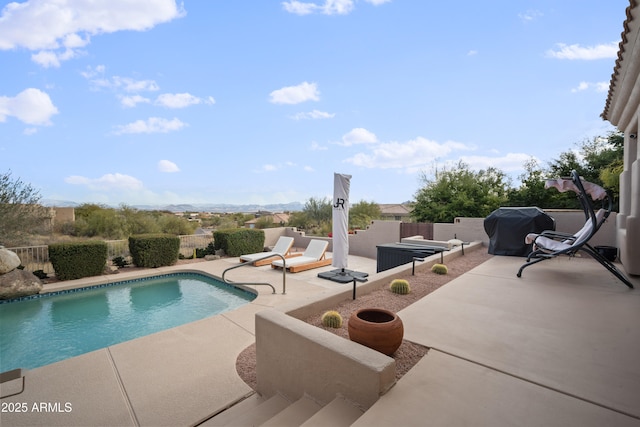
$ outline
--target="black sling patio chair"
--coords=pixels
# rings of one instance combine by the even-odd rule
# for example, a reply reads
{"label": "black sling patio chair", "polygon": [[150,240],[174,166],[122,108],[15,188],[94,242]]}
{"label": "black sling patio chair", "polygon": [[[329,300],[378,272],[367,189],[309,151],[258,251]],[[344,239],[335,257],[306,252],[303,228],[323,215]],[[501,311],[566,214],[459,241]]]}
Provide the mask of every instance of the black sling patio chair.
{"label": "black sling patio chair", "polygon": [[[523,270],[527,267],[545,260],[554,258],[561,255],[575,256],[579,251],[585,252],[597,261],[626,285],[630,288],[634,288],[632,284],[624,274],[618,270],[614,264],[588,243],[590,239],[594,236],[611,213],[612,201],[606,190],[595,184],[583,181],[574,169],[571,174],[571,178],[563,178],[555,180],[547,180],[545,188],[556,187],[560,192],[571,191],[576,192],[585,214],[586,223],[575,235],[548,230],[538,234],[531,233],[526,236],[525,240],[527,244],[533,243],[533,250],[527,257],[527,262],[521,266],[517,273],[517,277],[521,277]],[[594,211],[594,202],[600,205],[598,211]]]}

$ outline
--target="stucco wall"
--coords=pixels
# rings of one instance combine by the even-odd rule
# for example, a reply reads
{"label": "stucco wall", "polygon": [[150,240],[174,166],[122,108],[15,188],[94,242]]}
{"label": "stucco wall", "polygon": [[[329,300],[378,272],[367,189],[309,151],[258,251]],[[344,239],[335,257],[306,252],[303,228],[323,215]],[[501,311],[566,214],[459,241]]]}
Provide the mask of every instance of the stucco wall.
{"label": "stucco wall", "polygon": [[[349,234],[349,254],[356,256],[360,256],[374,259],[378,256],[376,246],[381,244],[398,242],[400,238],[400,225],[401,221],[395,221],[373,220],[366,230],[358,230],[353,234]],[[314,236],[307,236],[305,233],[294,228],[286,228],[273,230],[284,230],[280,233],[294,238],[294,246],[301,248],[306,248],[310,240],[314,239],[325,240],[329,242],[328,252],[332,252],[332,239],[328,237]]]}
{"label": "stucco wall", "polygon": [[75,222],[75,209],[72,207],[52,207],[54,213],[53,220],[53,224],[62,224],[68,222]]}
{"label": "stucco wall", "polygon": [[[377,259],[377,245],[400,242],[400,221],[373,220],[366,230],[357,230],[355,234],[349,235],[349,254],[356,256],[360,256],[372,259]],[[469,242],[480,241],[488,247],[489,239],[484,229],[484,218],[456,218],[453,223],[434,223],[434,240],[445,241],[455,238]],[[328,237],[308,236],[303,232],[291,227],[265,229],[265,246],[273,246],[280,235],[294,236],[294,246],[301,248],[306,248],[310,240],[315,239],[325,240],[329,242],[328,252],[332,252],[332,239]],[[579,230],[584,224],[585,218],[582,210],[552,210],[545,210],[556,222],[556,230],[572,234]],[[616,213],[612,212],[607,221],[589,243],[594,245],[616,246]]]}
{"label": "stucco wall", "polygon": [[[456,218],[453,223],[438,223],[434,224],[434,240],[446,241],[455,237],[464,241],[482,241],[485,245],[489,245],[489,238],[484,229],[484,218]],[[549,209],[544,211],[549,215],[554,218],[556,225],[556,231],[559,231],[572,234],[578,231],[585,223],[585,218],[583,210],[559,210]],[[616,246],[616,213],[612,212],[607,220],[589,243],[593,246],[597,245]]]}
{"label": "stucco wall", "polygon": [[256,360],[257,390],[263,396],[268,398],[277,393],[283,394],[292,401],[300,398],[306,393],[311,394],[313,398],[327,404],[339,394],[345,396],[365,409],[369,407],[395,383],[395,360],[380,353],[301,321],[275,309],[268,309],[256,313]]}
{"label": "stucco wall", "polygon": [[620,130],[624,132],[624,162],[623,171],[620,176],[620,208],[617,220],[617,244],[619,248],[619,257],[627,273],[640,276],[640,149],[638,141],[638,136],[640,117],[640,91],[638,90],[640,77],[640,3],[632,1],[626,11],[627,17],[623,25],[622,41],[620,45],[612,76],[608,97],[602,117]]}
{"label": "stucco wall", "polygon": [[395,221],[373,220],[366,230],[357,230],[355,234],[349,236],[349,244],[350,254],[375,259],[377,258],[377,245],[389,243],[395,243],[400,241],[400,227],[401,221]]}
{"label": "stucco wall", "polygon": [[[624,169],[620,177],[620,213],[617,225],[617,240],[620,246],[620,259],[628,274],[640,275],[640,151],[638,141],[638,123],[640,119],[639,106],[636,99],[635,109],[634,120],[625,130],[624,157]],[[634,139],[629,135],[635,135]]]}

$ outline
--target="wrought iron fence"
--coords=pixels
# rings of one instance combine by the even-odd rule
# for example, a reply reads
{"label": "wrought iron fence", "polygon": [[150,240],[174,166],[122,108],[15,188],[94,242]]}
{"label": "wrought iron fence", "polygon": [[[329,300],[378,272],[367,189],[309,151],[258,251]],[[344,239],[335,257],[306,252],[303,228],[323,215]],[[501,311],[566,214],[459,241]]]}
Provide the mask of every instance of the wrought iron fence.
{"label": "wrought iron fence", "polygon": [[48,249],[48,245],[40,245],[38,246],[7,248],[7,249],[16,253],[20,259],[22,267],[29,271],[34,271],[41,270],[48,274],[54,273],[53,267],[49,261]]}
{"label": "wrought iron fence", "polygon": [[[48,245],[33,246],[6,248],[17,254],[21,261],[22,266],[29,271],[34,271],[41,270],[48,274],[54,274],[54,270],[52,265],[49,260]],[[213,240],[213,235],[180,235],[180,254],[187,258],[194,256],[195,249],[206,248]],[[130,256],[127,238],[122,240],[113,240],[105,241],[107,244],[107,256],[109,261],[118,256],[126,257]]]}
{"label": "wrought iron fence", "polygon": [[199,234],[194,235],[183,235],[179,236],[181,241],[180,249],[180,253],[184,256],[188,258],[194,256],[194,250],[197,249],[206,248],[213,240],[213,235]]}

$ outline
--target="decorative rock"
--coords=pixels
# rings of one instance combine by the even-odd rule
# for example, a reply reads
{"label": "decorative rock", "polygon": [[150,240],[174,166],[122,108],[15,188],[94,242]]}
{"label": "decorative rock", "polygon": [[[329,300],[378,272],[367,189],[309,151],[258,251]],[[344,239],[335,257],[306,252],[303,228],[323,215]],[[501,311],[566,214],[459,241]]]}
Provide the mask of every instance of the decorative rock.
{"label": "decorative rock", "polygon": [[221,258],[220,255],[205,255],[204,259],[207,261],[216,260],[220,259]]}
{"label": "decorative rock", "polygon": [[0,247],[0,275],[7,273],[17,268],[21,263],[20,259],[17,254],[3,247]]}
{"label": "decorative rock", "polygon": [[115,266],[105,265],[105,268],[103,272],[104,275],[114,274],[118,274],[119,272],[119,268]]}
{"label": "decorative rock", "polygon": [[5,274],[0,275],[0,299],[9,299],[36,294],[42,290],[42,282],[34,274],[28,271],[17,269]]}

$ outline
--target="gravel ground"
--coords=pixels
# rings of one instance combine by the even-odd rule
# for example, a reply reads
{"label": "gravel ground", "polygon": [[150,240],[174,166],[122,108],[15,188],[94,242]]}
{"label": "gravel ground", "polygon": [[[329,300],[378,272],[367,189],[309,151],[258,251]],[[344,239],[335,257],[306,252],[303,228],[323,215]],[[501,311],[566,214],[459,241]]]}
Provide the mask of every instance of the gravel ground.
{"label": "gravel ground", "polygon": [[[410,273],[396,277],[405,279],[410,283],[411,291],[408,295],[398,295],[391,292],[386,287],[357,298],[356,300],[347,300],[333,309],[339,312],[343,319],[343,326],[339,328],[327,328],[321,325],[321,317],[325,310],[305,319],[306,322],[348,339],[348,320],[352,313],[362,308],[370,307],[381,308],[397,312],[432,292],[464,273],[491,258],[486,249],[480,248],[448,262],[446,265],[449,273],[445,275],[437,275],[429,270],[418,273],[412,277]],[[402,344],[392,357],[396,360],[396,379],[400,378],[407,372],[427,353],[428,348],[403,340]],[[236,368],[239,375],[251,388],[256,389],[256,366],[255,344],[252,344],[241,353],[236,362]]]}

